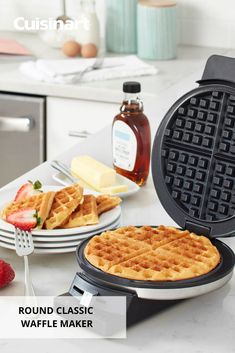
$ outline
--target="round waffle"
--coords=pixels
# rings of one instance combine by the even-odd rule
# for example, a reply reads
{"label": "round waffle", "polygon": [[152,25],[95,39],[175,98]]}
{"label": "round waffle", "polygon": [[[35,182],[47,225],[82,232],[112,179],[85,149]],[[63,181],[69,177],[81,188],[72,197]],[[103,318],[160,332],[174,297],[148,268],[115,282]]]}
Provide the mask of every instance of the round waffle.
{"label": "round waffle", "polygon": [[161,226],[157,228],[145,227],[123,227],[116,230],[102,233],[101,236],[95,236],[89,241],[85,249],[84,254],[87,260],[94,266],[110,274],[121,277],[135,280],[150,281],[174,281],[188,279],[200,276],[206,274],[214,269],[220,262],[220,255],[216,247],[212,245],[209,239],[203,236],[196,235],[187,231],[183,231],[170,227]]}

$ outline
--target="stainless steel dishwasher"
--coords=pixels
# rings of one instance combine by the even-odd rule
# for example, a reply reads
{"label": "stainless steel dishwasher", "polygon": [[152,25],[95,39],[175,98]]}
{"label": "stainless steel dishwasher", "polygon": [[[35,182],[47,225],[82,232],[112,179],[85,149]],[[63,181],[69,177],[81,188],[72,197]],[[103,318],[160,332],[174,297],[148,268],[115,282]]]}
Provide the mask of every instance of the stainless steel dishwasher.
{"label": "stainless steel dishwasher", "polygon": [[45,118],[45,97],[0,93],[0,187],[11,181],[44,161],[46,153],[45,148],[45,135],[46,137],[45,128],[46,121]]}

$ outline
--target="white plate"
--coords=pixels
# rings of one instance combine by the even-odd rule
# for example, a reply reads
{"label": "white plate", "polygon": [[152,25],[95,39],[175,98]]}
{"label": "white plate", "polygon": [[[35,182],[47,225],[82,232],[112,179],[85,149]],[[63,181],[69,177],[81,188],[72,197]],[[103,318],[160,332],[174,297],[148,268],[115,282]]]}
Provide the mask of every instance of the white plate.
{"label": "white plate", "polygon": [[[76,234],[76,235],[90,232],[97,231],[109,225],[120,217],[121,213],[121,208],[122,207],[118,206],[113,209],[109,211],[104,213],[100,216],[100,220],[99,224],[68,229],[43,230],[33,230],[32,233],[33,235],[44,236],[64,236]],[[14,232],[14,227],[10,224],[1,219],[0,220],[0,229],[10,232]],[[46,192],[49,191],[57,191],[62,188],[58,186],[43,186],[42,190]],[[9,201],[13,199],[18,189],[19,188],[9,189],[9,197],[5,198]],[[90,191],[84,190],[84,194],[88,194],[86,193],[97,195],[97,192],[89,190]],[[6,204],[6,202],[0,206],[0,210],[4,208]],[[7,193],[7,190],[3,190],[3,192]],[[1,192],[0,195],[1,197]]]}
{"label": "white plate", "polygon": [[[119,174],[117,174],[117,184],[124,184],[128,186],[128,191],[124,192],[116,193],[115,196],[120,196],[118,197],[124,198],[128,197],[134,194],[140,190],[140,187],[135,183],[129,179]],[[65,176],[61,173],[60,172],[52,175],[53,179],[62,185],[65,186],[71,185],[71,181]],[[93,190],[88,190],[91,192],[93,192]]]}
{"label": "white plate", "polygon": [[[34,254],[51,254],[68,253],[75,252],[77,247],[78,246],[67,246],[69,247],[55,248],[54,247],[48,248],[44,248],[40,247],[36,248],[35,247]],[[2,247],[15,251],[15,246],[5,241],[1,240],[0,241],[0,247]],[[78,245],[80,242],[77,243],[77,244]]]}
{"label": "white plate", "polygon": [[[92,231],[80,234],[76,234],[59,236],[49,236],[41,235],[43,236],[33,234],[33,237],[34,241],[45,242],[63,242],[70,241],[79,240],[87,238],[91,234],[100,233],[108,229],[110,229],[114,227],[116,223],[120,223],[121,217],[119,216],[118,218],[109,224],[104,227],[97,230]],[[0,228],[0,235],[4,233],[4,236],[10,238],[11,240],[14,236],[14,234],[12,231],[8,231]]]}
{"label": "white plate", "polygon": [[[80,235],[79,237],[75,237],[73,236],[69,238],[63,237],[64,240],[60,239],[56,240],[52,238],[46,239],[42,237],[39,237],[33,236],[34,246],[37,247],[62,247],[66,246],[75,245],[80,241],[85,239],[93,235],[99,234],[107,230],[113,229],[119,227],[121,222],[120,217],[117,221],[99,231],[99,232],[95,231],[88,233],[85,235]],[[11,233],[0,230],[0,240],[2,240],[11,243],[9,244],[14,244],[14,237],[13,233]]]}
{"label": "white plate", "polygon": [[[93,235],[97,235],[97,232],[90,232],[86,237],[78,239],[69,240],[69,241],[48,242],[44,242],[36,241],[34,238],[34,245],[35,249],[42,248],[52,248],[56,249],[60,248],[66,248],[72,246],[76,246],[83,240]],[[0,241],[7,243],[14,246],[15,245],[14,238],[8,233],[0,232]],[[107,228],[102,231],[104,231],[110,229],[116,228],[120,226],[120,220],[119,220],[113,224],[111,228]]]}

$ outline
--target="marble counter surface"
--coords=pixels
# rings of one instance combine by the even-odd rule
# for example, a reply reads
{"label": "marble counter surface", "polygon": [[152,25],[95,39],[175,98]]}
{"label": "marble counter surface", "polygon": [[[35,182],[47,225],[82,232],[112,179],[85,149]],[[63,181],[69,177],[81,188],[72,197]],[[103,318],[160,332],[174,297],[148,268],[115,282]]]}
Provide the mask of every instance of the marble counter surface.
{"label": "marble counter surface", "polygon": [[[109,102],[120,103],[122,96],[121,90],[123,79],[110,80],[104,81],[97,81],[89,83],[75,84],[63,85],[65,84],[49,84],[35,81],[24,76],[18,69],[20,63],[19,59],[13,57],[3,58],[0,57],[0,91],[4,91],[49,96],[63,97],[90,100]],[[229,50],[188,46],[183,46],[178,48],[178,55],[176,60],[149,62],[159,68],[159,73],[154,76],[138,77],[142,85],[142,98],[154,98],[173,85],[178,83],[186,77],[203,67],[208,57],[213,54],[226,54]],[[31,50],[35,57],[33,59],[39,58],[56,59],[66,58],[59,49],[53,49],[48,47],[36,34],[0,32],[1,38],[14,38]]]}

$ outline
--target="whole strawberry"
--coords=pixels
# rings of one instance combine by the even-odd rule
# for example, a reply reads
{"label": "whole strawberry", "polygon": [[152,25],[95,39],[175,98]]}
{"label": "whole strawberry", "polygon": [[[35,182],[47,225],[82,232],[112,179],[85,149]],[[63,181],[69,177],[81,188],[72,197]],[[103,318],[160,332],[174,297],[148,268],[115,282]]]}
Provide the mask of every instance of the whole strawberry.
{"label": "whole strawberry", "polygon": [[9,264],[2,260],[0,260],[0,288],[2,288],[8,285],[15,277],[15,273],[11,266]]}
{"label": "whole strawberry", "polygon": [[37,180],[36,182],[28,181],[29,182],[21,186],[16,195],[14,201],[21,201],[29,197],[37,194],[41,192],[42,192],[41,189],[42,185],[40,181]]}
{"label": "whole strawberry", "polygon": [[38,211],[34,209],[23,209],[21,210],[15,211],[7,216],[6,219],[7,222],[15,226],[15,227],[25,231],[30,231],[35,228],[41,224],[41,219],[38,215]]}

